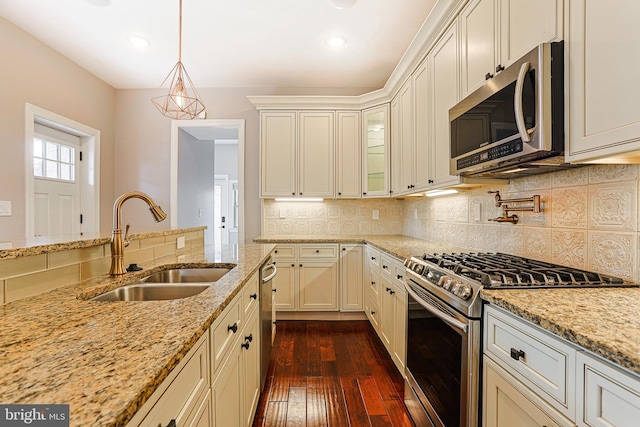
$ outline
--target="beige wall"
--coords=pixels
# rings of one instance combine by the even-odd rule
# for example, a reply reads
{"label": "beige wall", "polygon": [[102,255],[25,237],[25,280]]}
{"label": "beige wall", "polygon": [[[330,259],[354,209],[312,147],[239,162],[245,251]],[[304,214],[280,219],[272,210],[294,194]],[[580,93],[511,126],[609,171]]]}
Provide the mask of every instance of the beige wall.
{"label": "beige wall", "polygon": [[101,131],[101,229],[109,229],[111,221],[110,208],[113,201],[113,157],[115,90],[110,86],[87,71],[0,17],[0,50],[3,59],[0,68],[0,79],[3,83],[0,92],[0,201],[12,201],[12,217],[0,217],[0,241],[25,239],[25,103],[30,103]]}

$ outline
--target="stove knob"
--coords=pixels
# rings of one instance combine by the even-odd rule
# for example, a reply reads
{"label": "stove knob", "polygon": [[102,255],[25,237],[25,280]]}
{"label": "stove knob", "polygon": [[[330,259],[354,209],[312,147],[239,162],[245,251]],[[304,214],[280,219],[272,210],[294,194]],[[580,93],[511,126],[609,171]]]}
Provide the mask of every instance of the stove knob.
{"label": "stove knob", "polygon": [[458,292],[457,297],[458,295],[461,299],[466,300],[470,298],[473,292],[471,287],[467,285],[462,285],[464,286],[461,286]]}
{"label": "stove knob", "polygon": [[454,283],[453,279],[450,278],[445,276],[440,281],[442,287],[446,290],[450,290],[453,283]]}
{"label": "stove knob", "polygon": [[461,287],[461,284],[458,282],[453,281],[452,283],[451,290],[450,290],[454,295],[458,296],[459,291]]}

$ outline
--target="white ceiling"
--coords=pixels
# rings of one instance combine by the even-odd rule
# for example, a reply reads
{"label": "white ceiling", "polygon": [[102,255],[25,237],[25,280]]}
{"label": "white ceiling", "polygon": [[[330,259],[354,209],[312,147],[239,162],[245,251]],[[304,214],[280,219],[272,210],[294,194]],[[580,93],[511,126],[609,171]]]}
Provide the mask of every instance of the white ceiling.
{"label": "white ceiling", "polygon": [[[332,0],[183,0],[183,62],[196,87],[363,88],[382,88],[437,0],[356,0],[354,5],[345,9],[335,9]],[[88,70],[117,89],[158,87],[178,59],[178,32],[179,0],[0,0],[0,15]],[[137,48],[127,42],[128,35],[141,35],[152,43],[146,48]],[[324,42],[331,35],[342,35],[348,42],[341,48],[331,48]],[[94,4],[109,3],[103,7]]]}

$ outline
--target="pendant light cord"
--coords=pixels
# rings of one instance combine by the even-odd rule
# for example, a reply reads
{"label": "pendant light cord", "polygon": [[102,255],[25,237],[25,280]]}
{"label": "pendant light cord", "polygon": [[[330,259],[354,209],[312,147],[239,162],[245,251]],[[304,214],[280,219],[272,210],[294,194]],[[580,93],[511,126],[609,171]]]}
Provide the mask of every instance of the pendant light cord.
{"label": "pendant light cord", "polygon": [[179,0],[180,9],[179,16],[179,62],[181,62],[182,41],[182,0]]}

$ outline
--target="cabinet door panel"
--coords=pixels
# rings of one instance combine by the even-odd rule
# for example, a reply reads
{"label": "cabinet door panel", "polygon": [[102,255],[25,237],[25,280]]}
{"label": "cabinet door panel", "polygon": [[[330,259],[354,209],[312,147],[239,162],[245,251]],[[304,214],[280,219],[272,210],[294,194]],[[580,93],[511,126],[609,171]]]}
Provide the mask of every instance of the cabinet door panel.
{"label": "cabinet door panel", "polygon": [[296,309],[295,299],[295,294],[297,270],[296,264],[292,262],[281,262],[277,264],[278,271],[277,274],[273,279],[273,283],[272,285],[276,292],[275,293],[274,304],[276,311],[290,311]]}
{"label": "cabinet door panel", "polygon": [[242,379],[240,341],[234,341],[234,346],[232,350],[222,366],[217,377],[214,381],[212,387],[212,402],[215,422],[214,426],[237,427],[243,427],[243,414]]}
{"label": "cabinet door panel", "polygon": [[334,169],[335,165],[334,148],[334,112],[299,112],[299,195],[305,197],[334,197]]}
{"label": "cabinet door panel", "polygon": [[431,172],[430,146],[431,142],[431,115],[429,79],[429,61],[424,61],[414,73],[413,78],[414,98],[415,136],[415,161],[414,163],[416,191],[427,189],[430,183],[429,181]]}
{"label": "cabinet door panel", "polygon": [[305,262],[300,265],[299,270],[299,310],[338,310],[337,297],[337,286],[338,282],[337,267],[337,262]]}
{"label": "cabinet door panel", "polygon": [[462,97],[464,97],[483,85],[486,81],[485,77],[487,73],[493,74],[495,70],[495,15],[494,0],[472,0],[459,15],[461,30],[461,51],[462,67],[461,71],[462,91]]}
{"label": "cabinet door panel", "polygon": [[445,33],[434,48],[430,57],[432,73],[431,91],[433,95],[432,152],[431,156],[434,185],[438,185],[458,181],[458,177],[449,174],[450,145],[450,133],[449,110],[459,101],[458,84],[457,26],[455,22]]}
{"label": "cabinet door panel", "polygon": [[261,143],[260,147],[261,153],[261,197],[274,197],[279,196],[290,197],[296,194],[297,189],[296,184],[296,112],[262,112],[261,117]]}
{"label": "cabinet door panel", "polygon": [[582,0],[568,0],[570,5],[567,38],[570,61],[564,65],[568,70],[566,83],[569,88],[569,98],[566,105],[569,110],[569,130],[570,160],[585,160],[596,157],[623,153],[630,150],[636,150],[630,157],[640,161],[640,109],[638,105],[640,94],[637,71],[640,67],[640,27],[636,24],[640,11],[640,3],[630,0],[617,2],[615,7],[611,7],[605,2],[586,2]]}
{"label": "cabinet door panel", "polygon": [[359,245],[341,245],[341,251],[340,268],[342,297],[341,300],[341,310],[346,311],[350,310],[361,311],[363,307],[363,248]]}
{"label": "cabinet door panel", "polygon": [[[260,394],[260,367],[261,369],[260,355],[261,339],[270,339],[270,337],[261,337],[259,333],[258,310],[256,310],[249,319],[246,324],[245,334],[240,338],[244,340],[245,347],[242,347],[242,369],[244,381],[244,426],[250,426],[252,422]],[[246,337],[252,337],[249,342]]]}
{"label": "cabinet door panel", "polygon": [[361,166],[362,162],[361,155],[361,131],[360,112],[337,112],[337,126],[338,144],[337,165],[338,169],[337,174],[338,183],[336,196],[339,198],[361,198]]}

